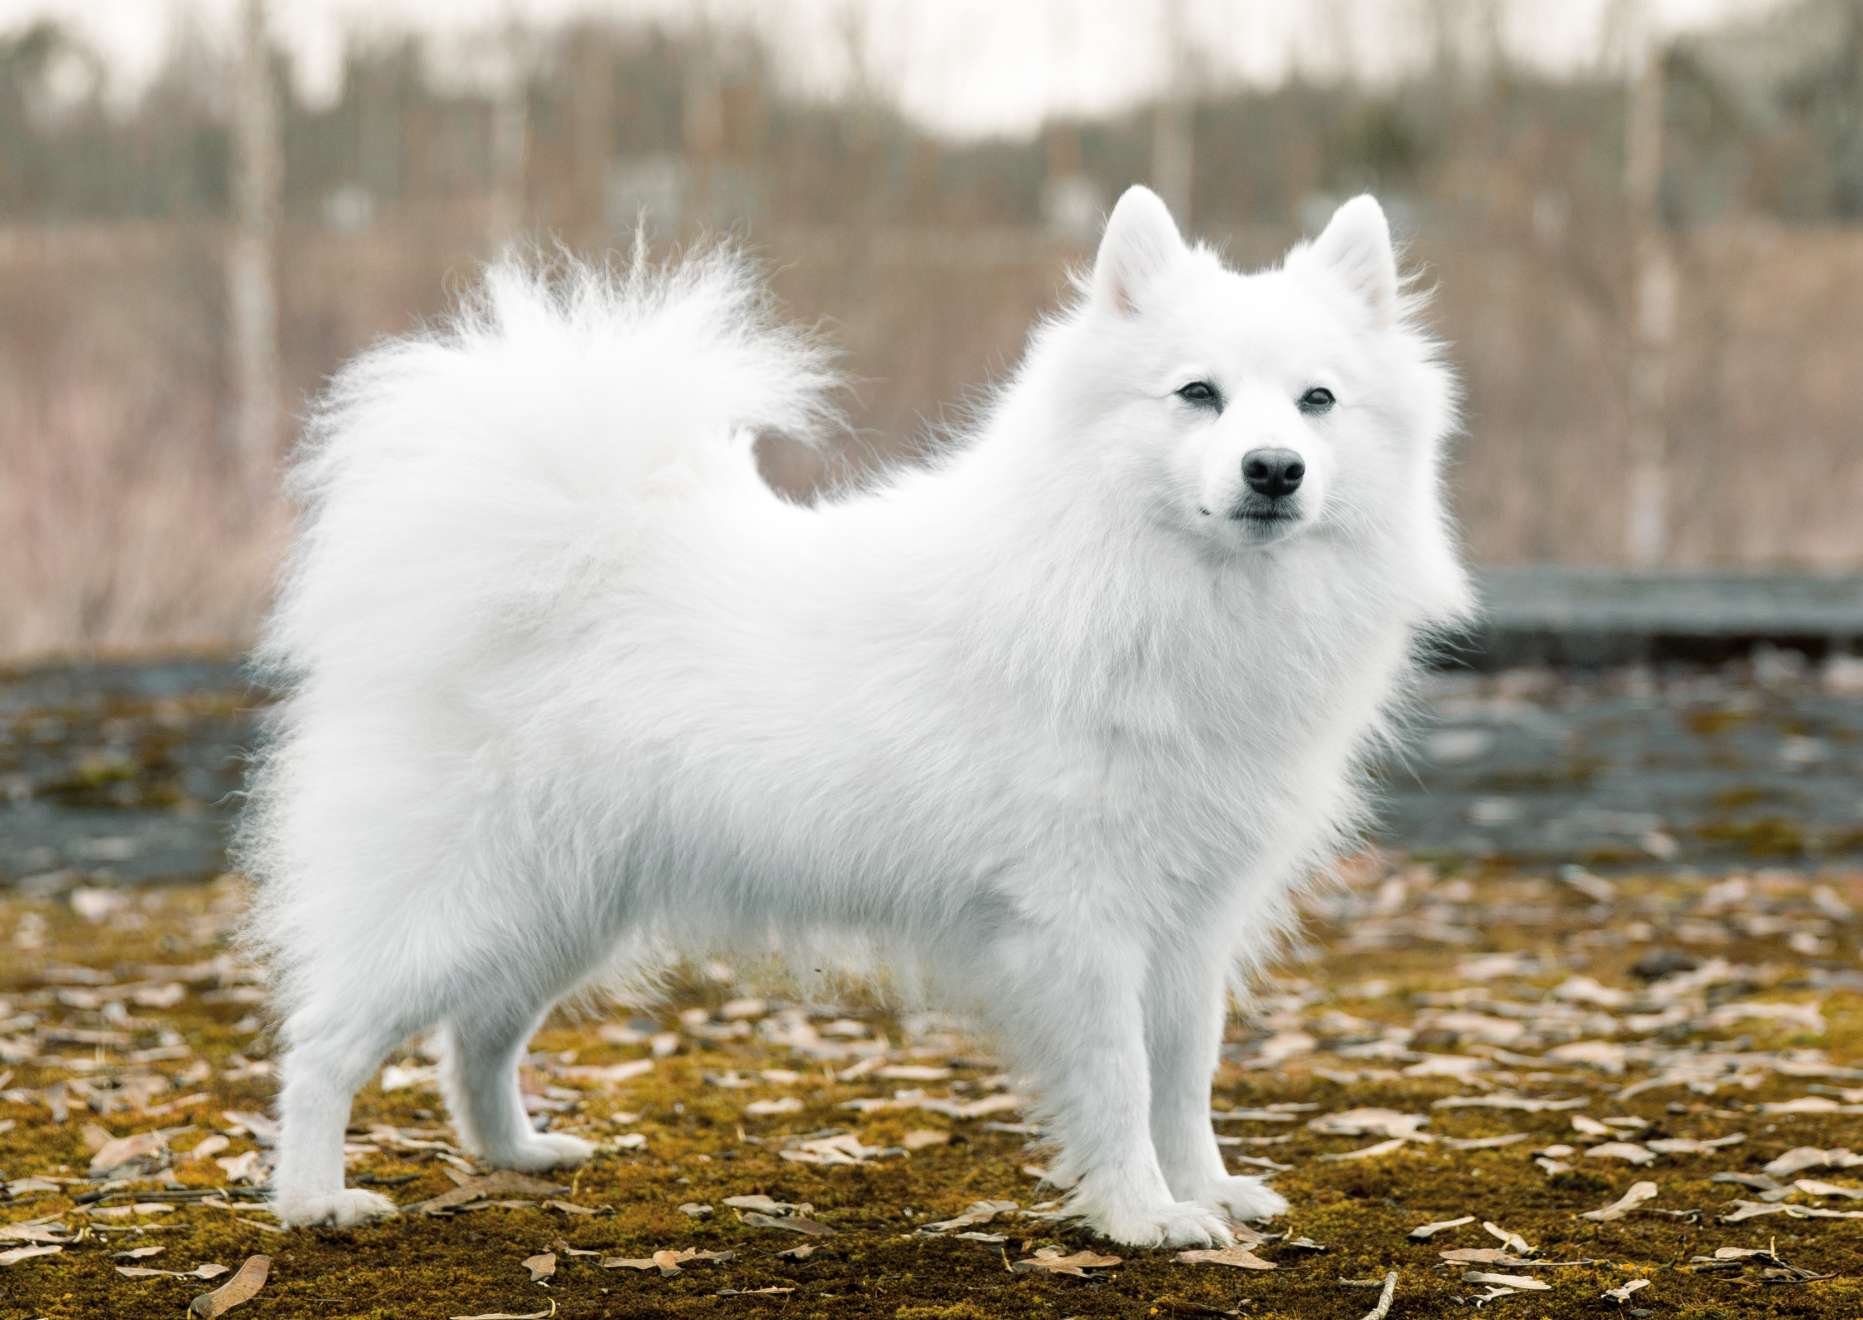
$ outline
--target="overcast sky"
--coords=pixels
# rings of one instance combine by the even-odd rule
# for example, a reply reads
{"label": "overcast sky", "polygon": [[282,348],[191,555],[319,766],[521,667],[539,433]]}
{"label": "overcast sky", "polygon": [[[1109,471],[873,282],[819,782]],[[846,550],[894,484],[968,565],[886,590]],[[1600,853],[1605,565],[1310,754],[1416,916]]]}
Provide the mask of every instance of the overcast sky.
{"label": "overcast sky", "polygon": [[[659,20],[678,27],[708,16],[717,23],[750,24],[775,49],[788,76],[801,88],[830,95],[847,84],[856,48],[868,76],[920,121],[950,134],[1011,133],[1032,129],[1051,113],[1107,113],[1140,101],[1160,88],[1170,67],[1167,10],[1181,4],[1188,45],[1212,81],[1276,81],[1295,67],[1324,74],[1346,62],[1371,77],[1389,76],[1431,50],[1429,12],[1478,13],[1485,0],[268,0],[276,39],[291,52],[299,93],[315,103],[336,94],[343,46],[353,35],[415,30],[437,35],[441,66],[470,67],[457,53],[484,42],[513,17],[544,23],[585,16]],[[179,16],[190,13],[215,43],[228,42],[240,0],[0,0],[0,32],[51,15],[78,29],[108,62],[117,100],[132,98],[159,66]],[[1595,63],[1638,0],[1503,0],[1502,38],[1514,58],[1554,71]],[[1680,32],[1776,7],[1783,0],[1643,0],[1660,29]]]}

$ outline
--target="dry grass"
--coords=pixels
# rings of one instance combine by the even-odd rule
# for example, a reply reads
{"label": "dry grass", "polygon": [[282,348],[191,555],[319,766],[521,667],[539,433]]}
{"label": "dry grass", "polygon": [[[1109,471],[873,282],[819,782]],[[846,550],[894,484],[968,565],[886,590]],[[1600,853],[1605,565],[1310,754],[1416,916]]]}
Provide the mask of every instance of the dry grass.
{"label": "dry grass", "polygon": [[[284,534],[285,514],[274,502],[254,508],[226,451],[217,227],[127,225],[0,233],[0,563],[0,659],[245,642],[251,635]],[[1863,354],[1863,232],[1837,229],[1726,228],[1689,237],[1672,395],[1677,564],[1851,566],[1863,559],[1863,524],[1851,514],[1863,489],[1853,365]],[[1427,235],[1411,252],[1440,290],[1433,316],[1468,384],[1468,432],[1454,470],[1457,504],[1472,555],[1482,562],[1611,562],[1622,555],[1624,272],[1606,234],[1573,246]],[[777,483],[801,492],[925,449],[935,424],[961,418],[966,401],[1015,361],[1030,321],[1063,293],[1067,265],[1089,255],[1018,231],[842,232],[811,230],[757,235],[776,265],[775,286],[797,316],[826,320],[859,383],[849,409],[854,431],[826,458],[777,444],[766,467]],[[301,228],[287,232],[283,270],[285,412],[293,415],[339,361],[372,338],[438,312],[485,253],[477,212],[459,207],[406,214],[360,238]],[[1251,228],[1222,236],[1239,262],[1271,261],[1295,234]]]}

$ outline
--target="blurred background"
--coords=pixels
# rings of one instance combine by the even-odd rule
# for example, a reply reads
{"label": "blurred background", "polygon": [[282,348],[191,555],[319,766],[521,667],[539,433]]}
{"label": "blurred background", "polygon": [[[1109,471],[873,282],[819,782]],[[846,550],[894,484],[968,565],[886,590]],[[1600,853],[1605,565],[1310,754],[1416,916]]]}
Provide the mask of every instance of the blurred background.
{"label": "blurred background", "polygon": [[329,0],[0,0],[0,661],[234,647],[251,638],[289,523],[274,477],[309,397],[356,348],[434,316],[504,242],[539,241],[594,255],[624,247],[639,223],[662,253],[705,234],[734,233],[772,263],[776,289],[794,317],[825,322],[856,378],[848,431],[824,454],[773,441],[763,457],[770,480],[796,497],[922,453],[1017,356],[1031,318],[1054,305],[1122,188],[1150,182],[1188,227],[1248,266],[1272,261],[1355,191],[1379,195],[1436,297],[1431,314],[1467,383],[1467,423],[1452,470],[1455,506],[1478,564],[1842,573],[1863,563],[1863,382],[1863,0],[686,0]]}

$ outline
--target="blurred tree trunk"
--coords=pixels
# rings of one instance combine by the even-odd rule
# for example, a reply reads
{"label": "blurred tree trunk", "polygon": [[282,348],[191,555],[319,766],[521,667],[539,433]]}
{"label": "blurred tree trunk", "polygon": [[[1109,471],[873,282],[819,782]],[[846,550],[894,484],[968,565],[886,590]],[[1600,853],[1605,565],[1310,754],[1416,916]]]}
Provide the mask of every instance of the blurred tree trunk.
{"label": "blurred tree trunk", "polygon": [[1186,27],[1184,0],[1162,0],[1161,18],[1167,46],[1168,80],[1154,113],[1152,151],[1152,185],[1182,229],[1188,231],[1191,221],[1191,192],[1193,168],[1194,89],[1191,85],[1192,61]]}
{"label": "blurred tree trunk", "polygon": [[1656,34],[1648,0],[1636,10],[1627,99],[1625,191],[1634,270],[1634,301],[1629,384],[1629,457],[1626,548],[1631,563],[1650,566],[1666,559],[1670,543],[1670,482],[1666,410],[1666,381],[1678,292],[1674,261],[1659,209],[1663,161],[1664,49]]}
{"label": "blurred tree trunk", "polygon": [[274,262],[283,175],[283,147],[272,79],[263,0],[247,0],[243,17],[243,43],[235,127],[234,231],[226,262],[233,373],[234,440],[248,486],[257,494],[269,486],[276,457],[279,397],[278,303]]}
{"label": "blurred tree trunk", "polygon": [[492,180],[491,206],[488,219],[491,243],[495,249],[519,237],[528,225],[526,184],[529,144],[529,108],[532,66],[528,35],[513,23],[505,39],[505,53],[510,65],[496,96],[492,108],[490,155]]}

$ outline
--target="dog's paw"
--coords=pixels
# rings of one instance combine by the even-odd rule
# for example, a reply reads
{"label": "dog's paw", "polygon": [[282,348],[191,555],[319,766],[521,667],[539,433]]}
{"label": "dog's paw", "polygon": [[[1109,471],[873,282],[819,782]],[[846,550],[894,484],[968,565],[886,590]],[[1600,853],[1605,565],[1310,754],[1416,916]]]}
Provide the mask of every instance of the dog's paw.
{"label": "dog's paw", "polygon": [[1230,1219],[1240,1221],[1272,1218],[1285,1213],[1290,1206],[1286,1198],[1263,1183],[1259,1178],[1248,1176],[1233,1176],[1218,1180],[1199,1190],[1194,1198],[1197,1202]]}
{"label": "dog's paw", "polygon": [[288,1226],[307,1225],[324,1225],[345,1228],[394,1216],[399,1212],[395,1203],[382,1194],[361,1189],[344,1188],[335,1191],[318,1193],[275,1193],[269,1203],[271,1211],[281,1224]]}
{"label": "dog's paw", "polygon": [[570,1135],[545,1133],[534,1135],[523,1141],[513,1150],[498,1157],[490,1158],[488,1162],[525,1172],[536,1172],[584,1163],[596,1153],[596,1147],[588,1141]]}
{"label": "dog's paw", "polygon": [[1197,1202],[1167,1202],[1159,1205],[1126,1209],[1115,1208],[1088,1215],[1086,1224],[1100,1235],[1124,1245],[1142,1247],[1225,1247],[1233,1244],[1234,1237],[1224,1216]]}

